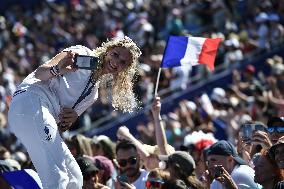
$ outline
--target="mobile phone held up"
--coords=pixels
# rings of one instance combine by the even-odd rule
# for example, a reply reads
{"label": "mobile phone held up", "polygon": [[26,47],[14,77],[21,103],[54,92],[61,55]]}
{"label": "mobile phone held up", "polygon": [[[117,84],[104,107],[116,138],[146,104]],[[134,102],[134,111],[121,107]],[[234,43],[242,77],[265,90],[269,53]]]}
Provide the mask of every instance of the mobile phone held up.
{"label": "mobile phone held up", "polygon": [[117,176],[117,180],[122,184],[124,183],[128,183],[128,180],[126,174],[125,173]]}
{"label": "mobile phone held up", "polygon": [[242,138],[242,139],[245,143],[249,143],[251,142],[253,129],[252,124],[243,124],[241,128]]}
{"label": "mobile phone held up", "polygon": [[215,168],[214,178],[216,178],[220,177],[223,173],[222,165],[216,165]]}
{"label": "mobile phone held up", "polygon": [[98,62],[98,58],[93,56],[82,55],[76,54],[74,58],[75,64],[75,68],[79,69],[94,70],[97,68]]}
{"label": "mobile phone held up", "polygon": [[241,127],[242,140],[247,143],[251,143],[252,137],[253,137],[253,133],[257,131],[261,131],[266,132],[267,130],[265,126],[261,124],[253,123],[254,124],[250,123],[245,123],[247,124],[243,124]]}

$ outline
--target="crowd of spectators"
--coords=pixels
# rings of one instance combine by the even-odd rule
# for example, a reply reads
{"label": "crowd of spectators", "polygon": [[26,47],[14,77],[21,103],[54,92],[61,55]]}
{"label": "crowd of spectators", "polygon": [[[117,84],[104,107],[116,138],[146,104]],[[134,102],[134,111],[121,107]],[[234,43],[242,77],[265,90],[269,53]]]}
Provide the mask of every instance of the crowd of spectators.
{"label": "crowd of spectators", "polygon": [[[159,87],[160,90],[167,89],[169,94],[186,88],[191,84],[193,78],[197,78],[196,82],[249,58],[272,50],[282,45],[284,38],[284,0],[235,1],[223,0],[210,1],[206,0],[196,0],[192,1],[184,0],[109,0],[55,1],[49,0],[37,2],[33,5],[23,7],[16,4],[8,7],[0,12],[0,153],[1,164],[6,165],[5,170],[12,170],[31,169],[32,165],[20,142],[8,131],[6,115],[11,97],[17,86],[25,76],[62,49],[72,45],[80,44],[94,49],[105,39],[127,35],[137,42],[143,52],[139,74],[136,79],[136,94],[141,103],[141,107],[152,102],[156,79],[167,37],[171,35],[188,35],[208,37],[221,37],[223,41],[218,51],[216,62],[217,70],[210,74],[205,66],[183,69],[179,67],[162,71]],[[206,164],[206,156],[203,149],[221,139],[225,139],[237,147],[237,153],[245,159],[247,164],[253,167],[261,161],[269,161],[278,174],[274,184],[283,179],[281,164],[277,167],[277,161],[282,161],[274,155],[272,159],[266,155],[270,147],[277,142],[280,137],[272,134],[279,133],[284,133],[283,128],[284,124],[280,121],[281,129],[268,132],[270,126],[266,124],[270,117],[283,117],[284,97],[284,66],[282,56],[273,55],[262,64],[267,64],[270,68],[268,74],[257,71],[253,65],[246,66],[244,71],[234,70],[232,75],[233,81],[232,85],[214,88],[209,94],[205,93],[191,101],[187,100],[181,101],[178,107],[160,118],[164,120],[166,141],[171,146],[162,151],[160,146],[143,146],[150,151],[142,153],[143,165],[153,176],[153,181],[162,188],[175,185],[180,187],[184,186],[199,187],[199,181],[209,180],[204,174],[208,168]],[[91,138],[78,134],[65,139],[75,158],[88,156],[95,164],[97,168],[92,168],[99,179],[93,179],[97,183],[101,183],[97,187],[104,185],[112,186],[116,184],[109,178],[115,178],[119,171],[120,164],[119,159],[127,160],[125,166],[138,165],[133,158],[139,148],[139,142],[150,145],[154,145],[158,143],[155,136],[156,128],[152,114],[149,112],[149,124],[137,123],[136,127],[139,134],[139,139],[135,145],[127,144],[115,152],[115,141],[111,141],[107,136],[95,136]],[[170,155],[176,150],[188,151],[192,155],[193,161],[186,155],[178,153],[178,157],[184,157],[192,166],[192,170],[184,170],[179,175],[154,169],[158,165],[150,165],[149,158],[155,159],[157,154]],[[80,118],[75,127],[90,127],[91,123],[111,114],[114,121],[119,112],[113,112],[109,102],[108,88],[100,88],[101,98]],[[251,150],[242,144],[241,128],[243,123],[263,123],[266,132],[258,134],[260,138],[255,138],[255,142],[259,142],[257,149]],[[254,180],[265,188],[266,183],[261,183],[264,178],[260,178],[255,167],[258,178]],[[142,181],[151,185],[151,179],[145,177],[144,171]],[[260,158],[253,163],[256,152],[260,152]],[[226,171],[230,176],[233,170],[223,165]],[[132,177],[127,175],[133,184],[135,180],[136,171]],[[185,172],[190,176],[190,181],[184,180]],[[215,167],[211,166],[211,174],[215,171]],[[89,160],[83,159],[77,162],[84,162]],[[178,179],[174,183],[170,178]],[[109,161],[106,160],[100,156],[107,157]],[[179,169],[182,165],[171,169]],[[260,145],[264,151],[259,151]],[[232,149],[230,155],[235,155]],[[124,157],[117,157],[120,153]],[[132,156],[126,157],[129,152]],[[198,139],[208,139],[204,141]]]}
{"label": "crowd of spectators", "polygon": [[[275,48],[283,42],[283,1],[260,0],[256,3],[244,1],[227,1],[223,0],[213,1],[152,1],[146,0],[142,1],[93,1],[89,0],[79,1],[40,1],[29,6],[11,5],[2,11],[0,19],[0,60],[2,68],[3,98],[9,98],[16,86],[26,75],[52,57],[52,55],[69,46],[79,44],[95,49],[99,44],[107,38],[116,37],[127,35],[137,42],[143,51],[140,74],[137,78],[136,93],[142,107],[151,100],[157,73],[168,35],[191,35],[207,37],[220,37],[224,39],[218,51],[216,65],[225,68],[250,56],[252,52],[260,52]],[[191,68],[184,69],[176,68],[162,71],[159,89],[169,89],[186,88],[191,79],[195,76],[202,78],[207,72],[205,67],[199,66],[193,73]],[[93,107],[101,107],[89,110],[86,120],[95,121],[112,112],[107,99],[98,100]],[[102,96],[108,97],[108,91],[101,89]]]}

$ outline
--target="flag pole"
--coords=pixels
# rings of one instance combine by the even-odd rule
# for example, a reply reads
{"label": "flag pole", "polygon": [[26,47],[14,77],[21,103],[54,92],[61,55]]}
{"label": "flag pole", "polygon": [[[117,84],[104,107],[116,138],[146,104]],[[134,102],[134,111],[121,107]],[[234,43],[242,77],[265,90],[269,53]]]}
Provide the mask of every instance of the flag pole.
{"label": "flag pole", "polygon": [[161,69],[160,67],[158,73],[157,77],[155,89],[155,94],[154,92],[156,98],[157,95],[157,92],[158,88],[160,75],[161,71]]}
{"label": "flag pole", "polygon": [[[159,69],[156,82],[155,90],[154,97],[157,97],[157,93],[158,89],[159,81],[162,68],[160,66]],[[170,37],[170,35],[167,39],[165,48],[163,54],[162,60],[161,63],[163,62],[165,56],[165,52],[167,48],[168,42]]]}

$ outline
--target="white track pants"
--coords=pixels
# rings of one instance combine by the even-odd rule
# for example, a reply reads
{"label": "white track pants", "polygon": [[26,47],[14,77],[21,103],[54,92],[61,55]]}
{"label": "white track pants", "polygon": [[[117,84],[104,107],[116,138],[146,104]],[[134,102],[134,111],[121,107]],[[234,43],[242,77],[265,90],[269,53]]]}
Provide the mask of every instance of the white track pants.
{"label": "white track pants", "polygon": [[38,173],[44,189],[81,189],[83,184],[83,178],[79,167],[74,158],[59,134],[56,122],[49,110],[50,105],[47,100],[37,95],[30,92],[25,92],[15,96],[12,101],[9,112],[8,117],[10,129],[25,146]]}

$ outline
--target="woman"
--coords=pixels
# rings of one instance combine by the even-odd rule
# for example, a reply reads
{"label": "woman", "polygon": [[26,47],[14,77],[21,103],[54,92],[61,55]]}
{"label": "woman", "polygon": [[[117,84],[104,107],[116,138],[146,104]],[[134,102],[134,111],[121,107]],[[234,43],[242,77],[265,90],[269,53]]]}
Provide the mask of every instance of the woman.
{"label": "woman", "polygon": [[194,161],[192,157],[189,153],[182,151],[176,151],[170,155],[164,156],[166,155],[160,155],[159,158],[162,161],[166,162],[167,171],[169,171],[170,175],[170,179],[175,180],[180,179],[178,180],[182,180],[185,183],[188,188],[193,189],[204,189],[205,185],[195,177],[195,170],[196,166]]}
{"label": "woman", "polygon": [[[136,107],[134,95],[132,91],[132,80],[137,69],[138,59],[141,54],[140,50],[130,38],[125,37],[118,39],[112,39],[93,51],[83,46],[74,46],[66,49],[44,64],[40,66],[26,78],[20,85],[14,95],[11,103],[8,117],[11,130],[21,141],[25,146],[41,179],[44,188],[50,189],[67,188],[82,188],[83,178],[78,165],[62,139],[59,131],[66,131],[87,108],[90,107],[97,98],[99,85],[100,81],[105,81],[112,77],[112,106],[123,111],[131,111]],[[92,71],[74,68],[74,58],[75,54],[95,56],[99,58],[98,68]]]}
{"label": "woman", "polygon": [[261,153],[257,158],[254,169],[255,170],[255,174],[254,179],[255,181],[263,186],[263,189],[272,189],[277,183],[283,179],[280,170],[274,160],[272,159],[271,158],[267,150],[265,150],[261,152]]}
{"label": "woman", "polygon": [[70,138],[66,139],[65,142],[68,148],[75,159],[84,155],[92,156],[93,155],[91,147],[91,138],[89,138],[81,134],[78,134],[74,135]]}

